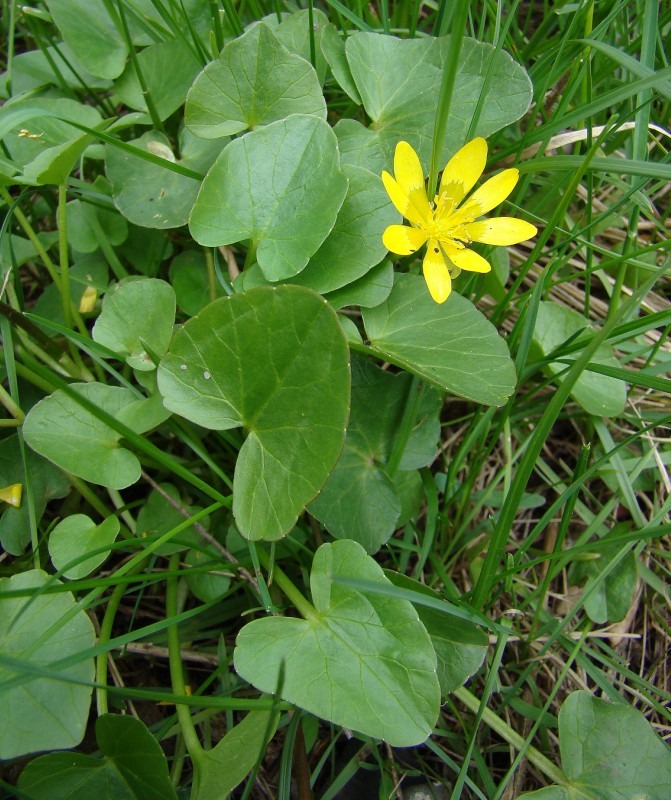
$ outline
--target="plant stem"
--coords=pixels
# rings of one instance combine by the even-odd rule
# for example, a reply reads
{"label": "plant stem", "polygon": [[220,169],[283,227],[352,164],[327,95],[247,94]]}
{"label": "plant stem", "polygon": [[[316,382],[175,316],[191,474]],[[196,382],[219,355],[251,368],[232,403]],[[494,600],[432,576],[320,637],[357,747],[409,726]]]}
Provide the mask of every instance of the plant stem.
{"label": "plant stem", "polygon": [[61,291],[61,282],[58,270],[27,219],[10,194],[5,188],[0,188],[0,196],[7,204],[10,209],[13,207],[13,214],[37,253],[59,291]]}
{"label": "plant stem", "polygon": [[204,253],[207,273],[209,298],[211,302],[217,298],[216,276],[214,264],[214,260],[211,248],[204,248]]}
{"label": "plant stem", "polygon": [[[272,564],[273,580],[280,588],[299,612],[303,618],[309,621],[314,621],[318,619],[319,615],[315,609],[298,590],[295,585],[277,564]],[[270,557],[262,546],[257,549],[259,560],[266,569],[270,569],[271,564]]]}
{"label": "plant stem", "polygon": [[[167,628],[167,635],[171,681],[173,694],[180,695],[186,695],[186,688],[184,680],[181,658],[178,625],[172,625]],[[196,768],[198,764],[202,759],[204,752],[195,729],[188,706],[176,704],[175,709],[187,750]],[[177,616],[177,598],[178,578],[176,574],[166,579],[166,618]],[[176,573],[179,569],[180,555],[177,553],[170,557],[169,566],[169,572]]]}
{"label": "plant stem", "polygon": [[[502,720],[489,708],[485,707],[482,714],[482,718],[486,724],[507,742],[518,750],[526,748],[526,755],[529,761],[535,765],[552,782],[561,786],[567,786],[568,782],[562,770],[554,764],[534,747],[528,744],[525,739],[516,732]],[[478,713],[481,704],[479,699],[463,686],[452,692],[471,712]]]}
{"label": "plant stem", "polygon": [[456,80],[463,38],[470,8],[470,0],[461,0],[456,5],[451,22],[450,31],[450,49],[443,75],[438,104],[434,129],[428,187],[428,196],[432,199],[437,183],[437,179],[440,168],[442,149],[451,103],[453,91]]}
{"label": "plant stem", "polygon": [[15,419],[6,421],[11,423],[15,422],[20,425],[26,415],[19,406],[15,402],[9,393],[4,388],[0,383],[0,402],[11,415]]}
{"label": "plant stem", "polygon": [[67,192],[67,188],[65,183],[58,185],[58,201],[57,220],[59,251],[59,260],[61,283],[61,293],[62,307],[65,327],[71,328],[72,324],[72,315],[69,276],[67,229],[66,214]]}
{"label": "plant stem", "polygon": [[404,407],[403,415],[394,440],[392,450],[386,466],[386,471],[390,478],[393,478],[399,466],[406,449],[408,441],[416,421],[419,402],[421,391],[421,383],[419,378],[413,374],[408,390]]}
{"label": "plant stem", "polygon": [[[100,628],[99,639],[99,644],[104,644],[110,641],[115,616],[121,601],[128,587],[127,583],[120,583],[115,588],[107,600],[107,605]],[[98,716],[108,713],[108,696],[106,688],[107,682],[107,668],[109,652],[101,652],[96,657],[96,682],[99,686],[96,690],[96,704]],[[144,567],[143,563],[139,562],[126,574],[136,574]]]}
{"label": "plant stem", "polygon": [[131,62],[150,116],[151,118],[153,127],[164,134],[164,128],[147,84],[134,47],[130,33],[122,0],[117,0],[118,14],[124,36],[127,43]]}

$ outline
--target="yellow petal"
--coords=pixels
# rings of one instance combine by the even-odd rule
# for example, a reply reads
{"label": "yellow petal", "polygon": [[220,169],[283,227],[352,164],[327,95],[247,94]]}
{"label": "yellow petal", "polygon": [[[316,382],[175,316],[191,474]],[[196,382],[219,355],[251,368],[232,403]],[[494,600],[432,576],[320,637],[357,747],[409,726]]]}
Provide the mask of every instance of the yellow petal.
{"label": "yellow petal", "polygon": [[474,251],[467,249],[461,249],[449,254],[450,259],[459,269],[481,273],[486,273],[491,270],[491,266],[488,261]]}
{"label": "yellow petal", "polygon": [[22,484],[16,483],[0,489],[0,500],[1,500],[17,508],[21,506],[22,490]]}
{"label": "yellow petal", "polygon": [[443,172],[441,180],[439,194],[444,192],[458,204],[472,188],[480,177],[485,168],[487,155],[487,142],[481,137],[477,137],[462,147],[449,161]]}
{"label": "yellow petal", "polygon": [[400,141],[396,144],[394,159],[394,177],[401,188],[405,193],[409,195],[418,189],[425,190],[425,186],[423,170],[417,154],[410,144],[404,141]]}
{"label": "yellow petal", "polygon": [[477,241],[485,244],[506,246],[516,244],[529,239],[536,235],[537,231],[535,226],[523,220],[509,217],[501,217],[494,219],[488,219],[466,224],[465,227],[472,241]]}
{"label": "yellow petal", "polygon": [[84,290],[79,305],[79,313],[91,313],[95,308],[98,295],[96,288],[92,286],[87,286]]}
{"label": "yellow petal", "polygon": [[468,215],[473,219],[486,213],[497,206],[507,198],[514,188],[519,178],[519,171],[513,168],[505,170],[486,181],[482,186],[478,188],[459,210]]}
{"label": "yellow petal", "polygon": [[391,225],[386,228],[383,235],[383,243],[388,250],[399,255],[408,255],[414,252],[426,242],[427,238],[427,234],[423,231],[419,229],[401,225]]}
{"label": "yellow petal", "polygon": [[423,273],[430,293],[434,301],[438,303],[443,303],[447,299],[451,292],[451,278],[443,255],[437,242],[433,239],[429,241],[426,255],[423,262]]}
{"label": "yellow petal", "polygon": [[383,170],[382,177],[385,188],[393,204],[402,215],[411,222],[418,225],[426,222],[430,219],[432,212],[426,193],[422,177],[421,185],[412,187],[408,190],[387,172]]}

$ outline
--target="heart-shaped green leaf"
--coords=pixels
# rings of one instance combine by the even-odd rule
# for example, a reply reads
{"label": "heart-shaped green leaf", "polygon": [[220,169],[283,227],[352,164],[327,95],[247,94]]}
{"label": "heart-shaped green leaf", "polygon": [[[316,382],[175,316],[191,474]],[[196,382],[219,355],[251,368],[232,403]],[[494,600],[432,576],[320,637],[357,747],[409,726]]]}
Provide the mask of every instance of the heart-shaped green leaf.
{"label": "heart-shaped green leaf", "polygon": [[105,296],[102,311],[94,326],[92,334],[95,341],[120,355],[135,370],[150,371],[156,368],[152,356],[159,358],[165,354],[172,337],[176,306],[175,294],[169,283],[158,279],[144,278],[120,284]]}
{"label": "heart-shaped green leaf", "polygon": [[241,783],[262,757],[268,740],[273,736],[280,716],[270,711],[250,711],[242,721],[229,731],[213,749],[205,751],[197,764],[193,800],[220,800],[228,795],[235,787]]}
{"label": "heart-shaped green leaf", "polygon": [[194,316],[210,302],[220,296],[226,296],[219,280],[210,280],[210,274],[207,270],[206,261],[202,250],[184,250],[171,261],[169,272],[170,281],[176,296],[177,306],[188,316]]}
{"label": "heart-shaped green leaf", "polygon": [[282,697],[326,720],[387,741],[393,746],[408,747],[425,741],[437,720],[440,698],[436,669],[436,656],[428,634],[410,603],[387,596],[365,593],[337,584],[337,578],[362,579],[390,585],[381,569],[358,543],[344,540],[321,546],[315,555],[310,582],[316,613],[312,619],[269,617],[248,623],[238,634],[234,656],[235,670],[262,691],[273,692],[277,688],[279,671],[284,666]]}
{"label": "heart-shaped green leaf", "polygon": [[[88,717],[94,670],[93,658],[76,659],[78,653],[93,647],[95,640],[93,626],[85,611],[80,611],[65,623],[59,621],[74,607],[75,599],[70,592],[36,593],[47,584],[58,586],[62,585],[40,570],[30,570],[8,578],[0,579],[0,654],[25,663],[25,670],[0,664],[0,685],[4,686],[0,694],[0,759],[12,759],[24,754],[42,750],[75,747],[83,737]],[[54,672],[52,677],[29,673],[31,667]],[[56,662],[73,657],[73,663],[66,667],[52,667]],[[25,596],[2,597],[3,592],[15,592],[25,590]],[[13,685],[6,685],[17,677],[26,678]]]}
{"label": "heart-shaped green leaf", "polygon": [[569,695],[559,713],[559,730],[562,765],[568,785],[550,787],[522,795],[519,800],[575,800],[638,800],[643,797],[652,800],[666,800],[671,784],[671,750],[656,734],[641,712],[625,703],[615,703],[593,697],[589,691],[576,691]]}
{"label": "heart-shaped green leaf", "polygon": [[[445,697],[463,684],[479,669],[486,655],[489,639],[483,630],[470,622],[441,612],[436,609],[417,603],[415,607],[421,620],[430,636],[436,652],[441,695]],[[425,595],[435,600],[440,600],[439,594],[429,587],[405,575],[385,570],[385,574],[395,586]]]}
{"label": "heart-shaped green leaf", "polygon": [[[67,123],[65,119],[94,128],[101,124],[102,119],[96,108],[65,98],[51,98],[29,97],[12,104],[0,112],[0,119],[5,147],[12,159],[24,168],[20,181],[31,185],[58,184],[65,181],[84,150],[94,138]],[[9,131],[9,135],[4,135],[4,131]]]}
{"label": "heart-shaped green leaf", "polygon": [[99,749],[103,754],[103,759],[75,753],[52,753],[38,758],[29,763],[19,778],[19,788],[34,800],[54,800],[58,798],[76,800],[177,800],[177,796],[170,780],[166,758],[155,738],[141,721],[129,715],[105,714],[96,719],[96,735]]}
{"label": "heart-shaped green leaf", "polygon": [[[20,447],[17,435],[12,435],[0,440],[0,485],[5,486],[17,483],[24,484],[27,473],[31,484],[33,509],[36,521],[40,522],[48,500],[66,496],[70,490],[70,483],[62,471],[30,449]],[[30,504],[24,500],[20,507],[6,506],[0,518],[0,543],[5,550],[12,555],[19,556],[31,539],[31,511]]]}
{"label": "heart-shaped green leaf", "polygon": [[333,25],[328,25],[323,32],[321,42],[321,49],[334,77],[340,86],[358,106],[362,103],[358,90],[352,76],[345,50],[345,41],[340,33]]}
{"label": "heart-shaped green leaf", "polygon": [[275,14],[265,17],[264,21],[272,27],[277,38],[290,52],[300,56],[307,62],[312,63],[311,41],[314,42],[314,63],[320,84],[324,84],[327,68],[327,63],[322,51],[321,45],[323,34],[327,29],[335,27],[328,19],[325,13],[317,8],[312,9],[312,15],[308,8],[284,16],[279,25]]}
{"label": "heart-shaped green leaf", "polygon": [[128,235],[128,225],[125,219],[113,208],[104,208],[99,205],[78,200],[73,200],[66,205],[66,219],[68,240],[72,248],[79,253],[89,254],[99,250],[101,243],[100,231],[102,230],[105,238],[110,245],[117,246],[121,245]]}
{"label": "heart-shaped green leaf", "polygon": [[336,316],[324,299],[309,289],[295,286],[261,287],[211,303],[177,332],[158,370],[159,388],[167,408],[203,426],[218,430],[243,426],[248,434],[235,468],[233,511],[241,532],[250,539],[277,539],[289,532],[304,507],[318,492],[334,465],[342,447],[348,413],[349,391],[348,347]]}
{"label": "heart-shaped green leaf", "polygon": [[152,98],[159,119],[163,121],[183,105],[188,91],[202,64],[182,40],[169,40],[152,44],[137,54],[137,64],[129,63],[124,72],[115,83],[115,88],[120,101],[131,108],[147,112],[146,95],[137,77],[139,67],[149,94]]}
{"label": "heart-shaped green leaf", "polygon": [[[165,229],[179,227],[186,224],[200,187],[198,181],[138,157],[116,147],[108,146],[106,150],[106,170],[112,185],[115,205],[126,218],[137,225],[149,228]],[[225,142],[205,142],[185,131],[180,140],[180,164],[198,172],[205,172],[219,154]],[[130,143],[169,161],[177,161],[169,146],[168,139],[162,134],[151,130]]]}
{"label": "heart-shaped green leaf", "polygon": [[[362,359],[352,361],[352,404],[349,424],[343,453],[319,495],[309,506],[309,510],[336,538],[356,540],[370,553],[376,552],[393,533],[401,510],[401,503],[391,478],[385,470],[404,412],[412,379],[407,373],[393,375]],[[420,396],[416,398],[414,424],[404,448],[400,469],[408,470],[427,465],[434,458],[440,431],[439,415],[441,402],[437,391],[425,386]]]}
{"label": "heart-shaped green leaf", "polygon": [[[35,405],[28,414],[23,424],[23,434],[30,447],[61,468],[88,481],[115,489],[122,489],[136,482],[140,476],[140,464],[136,456],[128,450],[120,446],[120,435],[64,391],[58,390]],[[137,403],[137,397],[128,389],[95,383],[82,384],[72,384],[69,389],[113,417],[119,418],[125,408]]]}
{"label": "heart-shaped green leaf", "polygon": [[[117,517],[111,516],[98,525],[90,518],[83,514],[74,514],[63,519],[51,532],[48,543],[49,552],[56,570],[64,569],[63,576],[72,579],[78,579],[87,576],[105,561],[119,532],[120,524]],[[94,553],[88,558],[81,560],[89,552]],[[101,548],[105,548],[101,553]]]}
{"label": "heart-shaped green leaf", "polygon": [[[184,523],[185,518],[180,508],[190,514],[196,512],[199,508],[189,506],[182,500],[178,489],[170,484],[161,484],[158,489],[151,492],[137,517],[137,534],[145,544],[150,544],[170,531]],[[185,550],[190,547],[201,544],[202,538],[200,534],[193,526],[189,526],[174,537],[171,541],[164,544],[155,551],[159,555],[168,555]],[[201,521],[201,525],[208,526],[210,517],[204,517]]]}
{"label": "heart-shaped green leaf", "polygon": [[[591,414],[604,417],[619,416],[624,410],[627,399],[627,391],[626,384],[618,379],[585,370],[574,383],[571,394],[575,401]],[[586,319],[576,311],[554,302],[541,302],[539,306],[533,340],[541,355],[547,356],[569,339],[582,331],[591,334],[592,330]],[[601,364],[614,367],[620,366],[610,347],[604,344],[598,348],[593,360],[597,364]],[[547,365],[546,370],[552,375],[568,370],[568,364],[554,362]],[[561,382],[562,377],[556,379]]]}
{"label": "heart-shaped green leaf", "polygon": [[[620,556],[621,547],[614,544],[599,549],[598,557],[583,561],[575,561],[570,565],[569,580],[574,585],[586,585],[585,610],[590,619],[599,624],[614,623],[623,620],[631,608],[638,580],[637,561],[635,554],[630,551],[620,558],[616,566],[610,570],[606,576],[602,578],[601,573],[608,567],[613,559]],[[622,533],[616,530],[612,533]],[[597,587],[592,586],[597,582]]]}
{"label": "heart-shaped green leaf", "polygon": [[279,41],[269,26],[263,23],[255,23],[239,38],[233,41],[224,48],[218,60],[211,62],[198,76],[188,94],[185,111],[185,124],[195,135],[209,139],[232,135],[280,120],[292,114],[308,114],[326,120],[326,107],[316,72],[309,62],[289,52]]}
{"label": "heart-shaped green leaf", "polygon": [[338,214],[334,228],[302,272],[292,278],[292,282],[310,287],[323,294],[336,290],[357,280],[382,261],[387,252],[382,241],[382,236],[387,226],[400,221],[400,216],[391,203],[379,176],[357,166],[344,166],[343,171],[349,181],[348,192]]}
{"label": "heart-shaped green leaf", "polygon": [[68,43],[83,65],[96,76],[113,79],[119,76],[123,70],[128,53],[124,38],[108,12],[105,0],[46,0],[48,8],[66,43]]}
{"label": "heart-shaped green leaf", "polygon": [[516,380],[515,371],[506,343],[498,334],[492,324],[468,300],[453,292],[445,303],[437,304],[431,299],[424,280],[419,276],[408,274],[398,276],[391,294],[385,302],[375,308],[362,310],[365,328],[372,347],[383,357],[453,394],[488,405],[502,405],[513,392]]}
{"label": "heart-shaped green leaf", "polygon": [[[405,138],[415,149],[425,163],[430,159],[437,103],[451,45],[451,37],[402,39],[375,33],[356,33],[346,39],[346,53],[351,72],[367,113],[374,123],[368,134],[390,162],[396,143]],[[441,151],[442,163],[464,143],[481,94],[485,90],[479,118],[473,134],[485,137],[520,118],[528,109],[532,96],[532,86],[525,70],[506,53],[487,44],[467,38],[463,40],[447,127]]]}
{"label": "heart-shaped green leaf", "polygon": [[267,280],[276,281],[288,278],[300,272],[331,231],[347,190],[347,180],[339,168],[339,156],[335,135],[326,122],[313,116],[294,115],[247,134],[228,144],[206,176],[189,220],[190,233],[202,245],[214,247],[252,239],[258,263]]}
{"label": "heart-shaped green leaf", "polygon": [[327,294],[328,301],[336,309],[356,305],[363,307],[374,307],[387,299],[393,287],[394,279],[394,270],[390,261],[385,260],[380,264],[374,267],[361,278],[350,284]]}

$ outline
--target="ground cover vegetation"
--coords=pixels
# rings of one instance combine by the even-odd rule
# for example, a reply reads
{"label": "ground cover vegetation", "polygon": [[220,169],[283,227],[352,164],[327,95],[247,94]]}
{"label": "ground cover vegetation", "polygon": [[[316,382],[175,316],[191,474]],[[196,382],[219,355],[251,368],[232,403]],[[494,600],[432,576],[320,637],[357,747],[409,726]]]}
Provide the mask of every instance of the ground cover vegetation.
{"label": "ground cover vegetation", "polygon": [[24,5],[3,4],[0,145],[1,410],[0,427],[0,793],[29,800],[280,798],[662,799],[670,797],[669,585],[671,292],[669,287],[671,8],[654,0],[448,2],[331,0],[303,6],[277,0],[46,0]]}

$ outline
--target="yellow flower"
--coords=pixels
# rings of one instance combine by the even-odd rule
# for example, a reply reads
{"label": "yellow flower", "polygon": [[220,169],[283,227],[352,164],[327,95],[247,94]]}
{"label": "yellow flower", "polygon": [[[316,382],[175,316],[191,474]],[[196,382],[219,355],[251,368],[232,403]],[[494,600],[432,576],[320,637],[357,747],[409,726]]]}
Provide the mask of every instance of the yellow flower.
{"label": "yellow flower", "polygon": [[0,489],[0,501],[3,501],[16,508],[20,507],[22,494],[22,484],[18,483]]}
{"label": "yellow flower", "polygon": [[480,273],[490,272],[491,266],[488,261],[467,246],[472,242],[495,245],[512,245],[529,239],[537,233],[536,227],[525,221],[509,217],[476,220],[506,199],[518,182],[518,169],[507,169],[488,180],[465,200],[485,168],[487,153],[487,142],[479,136],[461,148],[449,161],[443,172],[438,193],[432,204],[428,199],[423,171],[418,157],[412,146],[403,140],[397,144],[394,157],[394,177],[383,170],[382,180],[392,202],[412,226],[390,225],[384,232],[383,241],[388,250],[399,255],[410,255],[427,242],[427,250],[423,263],[423,273],[432,298],[438,303],[444,302],[451,292],[451,281],[462,269]]}

